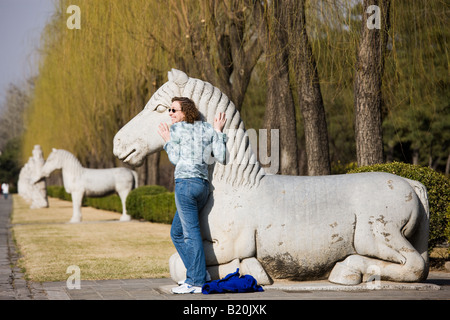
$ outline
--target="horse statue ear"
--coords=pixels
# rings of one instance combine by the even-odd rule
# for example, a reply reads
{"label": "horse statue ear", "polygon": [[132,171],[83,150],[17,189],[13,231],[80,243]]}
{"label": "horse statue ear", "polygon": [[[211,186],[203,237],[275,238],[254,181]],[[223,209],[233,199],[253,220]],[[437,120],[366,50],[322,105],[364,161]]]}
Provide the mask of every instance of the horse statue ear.
{"label": "horse statue ear", "polygon": [[188,75],[182,71],[172,68],[172,70],[168,72],[168,80],[175,83],[178,87],[182,88],[185,86],[189,79]]}

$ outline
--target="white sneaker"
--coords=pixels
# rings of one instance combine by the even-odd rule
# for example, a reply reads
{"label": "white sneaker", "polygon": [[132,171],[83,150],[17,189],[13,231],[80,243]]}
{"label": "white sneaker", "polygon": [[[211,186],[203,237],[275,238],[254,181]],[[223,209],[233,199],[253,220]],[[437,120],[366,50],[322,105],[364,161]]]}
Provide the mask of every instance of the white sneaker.
{"label": "white sneaker", "polygon": [[184,283],[183,285],[171,289],[172,293],[177,294],[197,293],[201,293],[202,291],[202,287],[198,286],[192,286],[188,284]]}

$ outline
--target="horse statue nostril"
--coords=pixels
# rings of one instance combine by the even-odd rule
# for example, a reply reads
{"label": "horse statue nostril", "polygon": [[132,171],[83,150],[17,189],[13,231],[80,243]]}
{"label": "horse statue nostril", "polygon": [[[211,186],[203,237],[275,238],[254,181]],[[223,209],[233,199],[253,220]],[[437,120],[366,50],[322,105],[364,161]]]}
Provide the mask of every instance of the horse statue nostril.
{"label": "horse statue nostril", "polygon": [[113,143],[113,153],[116,157],[120,158],[119,156],[122,152],[122,146],[120,138],[114,138]]}

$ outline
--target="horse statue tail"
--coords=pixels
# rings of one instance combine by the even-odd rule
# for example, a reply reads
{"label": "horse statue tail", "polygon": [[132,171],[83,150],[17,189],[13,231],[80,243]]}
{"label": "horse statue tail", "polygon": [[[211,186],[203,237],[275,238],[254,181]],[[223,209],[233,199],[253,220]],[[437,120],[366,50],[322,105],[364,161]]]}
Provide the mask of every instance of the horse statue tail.
{"label": "horse statue tail", "polygon": [[132,172],[134,179],[134,189],[138,188],[138,175],[136,171],[132,170],[130,171]]}
{"label": "horse statue tail", "polygon": [[420,209],[418,213],[418,216],[410,220],[404,228],[404,233],[414,247],[421,255],[425,263],[427,272],[426,270],[423,281],[425,280],[428,274],[428,268],[429,264],[428,253],[429,224],[430,214],[428,198],[427,191],[426,187],[421,183],[417,181],[408,179],[405,178],[415,192],[421,203]]}

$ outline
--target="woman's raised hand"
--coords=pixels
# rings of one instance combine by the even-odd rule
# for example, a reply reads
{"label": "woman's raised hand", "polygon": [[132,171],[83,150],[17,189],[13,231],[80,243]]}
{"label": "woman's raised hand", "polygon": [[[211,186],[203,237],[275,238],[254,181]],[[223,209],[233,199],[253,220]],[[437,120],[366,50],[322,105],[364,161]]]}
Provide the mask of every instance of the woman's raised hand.
{"label": "woman's raised hand", "polygon": [[219,113],[214,120],[214,129],[218,132],[222,132],[224,126],[226,122],[226,118],[225,113]]}
{"label": "woman's raised hand", "polygon": [[165,142],[168,142],[170,139],[170,130],[168,124],[163,122],[159,124],[158,129],[158,134],[163,138]]}

